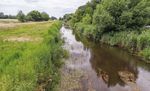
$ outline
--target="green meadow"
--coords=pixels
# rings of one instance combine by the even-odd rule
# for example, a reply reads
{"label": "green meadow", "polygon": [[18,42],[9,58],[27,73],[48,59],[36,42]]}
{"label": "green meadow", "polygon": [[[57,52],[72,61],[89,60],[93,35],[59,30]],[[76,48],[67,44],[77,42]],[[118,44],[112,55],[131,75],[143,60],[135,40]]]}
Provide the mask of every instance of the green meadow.
{"label": "green meadow", "polygon": [[[41,22],[23,23],[11,25],[6,24],[6,27],[4,24],[2,28],[0,26],[0,91],[39,91],[43,89],[50,89],[46,91],[51,91],[55,89],[55,87],[58,82],[60,78],[59,72],[59,68],[60,68],[62,63],[61,60],[64,56],[64,52],[66,52],[61,48],[63,42],[60,38],[60,34],[59,31],[61,27],[61,22],[57,21],[50,21],[46,22]],[[14,26],[10,28],[7,27],[10,26]]]}

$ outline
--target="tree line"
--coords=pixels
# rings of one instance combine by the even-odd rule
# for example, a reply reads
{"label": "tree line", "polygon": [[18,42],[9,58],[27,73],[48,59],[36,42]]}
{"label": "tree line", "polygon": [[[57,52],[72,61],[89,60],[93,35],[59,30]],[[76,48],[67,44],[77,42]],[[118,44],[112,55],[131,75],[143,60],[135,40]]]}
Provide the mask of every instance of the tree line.
{"label": "tree line", "polygon": [[0,19],[17,19],[21,22],[34,21],[45,21],[52,20],[56,20],[57,18],[53,16],[50,17],[46,12],[40,12],[36,10],[30,11],[26,16],[23,12],[23,11],[20,10],[17,15],[6,15],[2,12],[0,12]]}
{"label": "tree line", "polygon": [[131,30],[138,30],[141,28],[150,24],[150,0],[91,0],[93,1],[86,3],[88,4],[79,7],[74,14],[66,14],[63,19],[66,22],[73,28],[82,34],[89,36],[92,36],[94,39],[99,40],[103,34],[110,32],[115,32]]}
{"label": "tree line", "polygon": [[36,10],[34,10],[30,12],[26,15],[21,11],[19,11],[17,15],[17,19],[22,22],[31,21],[48,21],[49,19],[54,20],[58,19],[57,18],[53,16],[52,17],[48,17],[50,16],[45,12],[40,12]]}
{"label": "tree line", "polygon": [[113,46],[117,46],[125,49],[132,53],[142,57],[142,59],[146,59],[145,61],[149,60],[150,63],[150,27],[149,29],[150,23],[150,0],[92,0],[85,5],[81,6],[77,9],[75,13],[71,14],[66,14],[63,18],[64,22],[73,28],[74,32],[78,37],[80,39],[89,39],[95,41],[93,42],[98,42],[106,44]]}
{"label": "tree line", "polygon": [[0,19],[15,19],[18,18],[14,15],[7,15],[2,12],[0,12]]}

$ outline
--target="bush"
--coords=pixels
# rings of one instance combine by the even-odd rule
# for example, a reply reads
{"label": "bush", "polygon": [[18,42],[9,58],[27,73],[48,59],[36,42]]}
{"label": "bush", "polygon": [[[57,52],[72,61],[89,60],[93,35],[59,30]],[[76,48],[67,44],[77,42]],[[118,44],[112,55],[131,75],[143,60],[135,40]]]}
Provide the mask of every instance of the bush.
{"label": "bush", "polygon": [[42,19],[41,13],[38,11],[34,10],[34,11],[29,12],[26,17],[27,17],[27,20],[30,21],[41,21]]}
{"label": "bush", "polygon": [[88,25],[89,24],[93,23],[92,22],[92,19],[90,15],[88,14],[86,14],[84,18],[82,20],[83,23]]}
{"label": "bush", "polygon": [[[106,11],[102,5],[98,5],[93,17],[93,24],[96,25],[96,29],[97,33],[95,34],[100,37],[101,37],[101,34],[103,34],[103,33],[112,31],[114,27],[114,20],[112,16]],[[100,35],[98,35],[99,33]]]}
{"label": "bush", "polygon": [[150,60],[150,48],[146,48],[140,52],[139,55],[143,56],[145,60]]}
{"label": "bush", "polygon": [[19,13],[17,15],[18,20],[22,22],[25,22],[26,21],[25,14],[21,11],[19,11]]}
{"label": "bush", "polygon": [[45,12],[42,12],[41,15],[43,21],[48,21],[50,19],[49,15]]}

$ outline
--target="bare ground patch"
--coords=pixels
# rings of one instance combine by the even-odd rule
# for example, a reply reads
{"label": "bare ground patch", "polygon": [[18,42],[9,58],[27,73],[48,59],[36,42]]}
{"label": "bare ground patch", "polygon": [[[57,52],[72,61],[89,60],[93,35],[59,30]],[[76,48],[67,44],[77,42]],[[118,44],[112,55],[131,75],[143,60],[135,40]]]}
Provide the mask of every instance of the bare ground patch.
{"label": "bare ground patch", "polygon": [[41,38],[33,38],[29,36],[21,36],[21,37],[9,36],[11,37],[3,38],[4,42],[5,41],[19,42],[23,42],[34,41],[39,41],[43,39]]}

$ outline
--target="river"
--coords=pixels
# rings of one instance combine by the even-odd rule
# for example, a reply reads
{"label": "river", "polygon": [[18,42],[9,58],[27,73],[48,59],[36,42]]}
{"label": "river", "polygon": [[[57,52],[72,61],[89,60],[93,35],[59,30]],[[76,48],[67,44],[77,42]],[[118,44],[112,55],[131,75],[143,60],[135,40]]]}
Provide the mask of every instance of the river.
{"label": "river", "polygon": [[92,43],[88,45],[88,46],[77,39],[75,35],[73,35],[72,30],[62,27],[61,31],[62,35],[63,40],[64,39],[65,43],[63,47],[69,52],[69,57],[63,61],[65,62],[65,63],[61,71],[62,77],[61,82],[59,87],[60,91],[150,91],[150,64],[148,64],[142,61],[136,57],[131,55],[127,52],[121,49],[100,44],[96,44]]}

